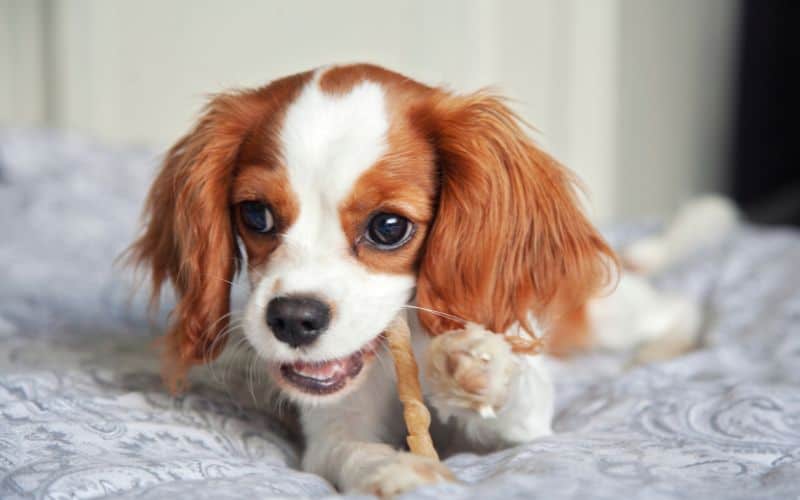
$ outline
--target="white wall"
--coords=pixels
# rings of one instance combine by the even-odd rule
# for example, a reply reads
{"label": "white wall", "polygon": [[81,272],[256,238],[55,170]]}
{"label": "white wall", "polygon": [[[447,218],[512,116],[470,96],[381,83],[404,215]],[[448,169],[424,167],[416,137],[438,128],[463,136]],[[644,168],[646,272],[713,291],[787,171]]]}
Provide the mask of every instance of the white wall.
{"label": "white wall", "polygon": [[43,14],[44,10],[44,0],[0,0],[0,124],[12,122],[24,126],[44,125],[48,120],[44,70],[46,58]]}
{"label": "white wall", "polygon": [[[600,219],[650,210],[663,213],[688,193],[715,183],[722,157],[719,153],[725,127],[728,60],[719,56],[729,53],[733,39],[734,0],[675,1],[643,0],[405,0],[399,3],[362,0],[269,2],[252,0],[206,2],[186,0],[41,0],[29,4],[19,0],[0,0],[1,39],[15,42],[0,51],[0,70],[22,68],[20,79],[29,82],[44,74],[47,85],[10,84],[13,89],[27,88],[34,99],[22,109],[5,84],[1,84],[0,119],[7,123],[42,123],[90,134],[104,141],[145,144],[163,148],[185,130],[207,94],[231,87],[263,84],[273,78],[335,61],[372,61],[428,81],[466,91],[492,84],[515,101],[519,112],[538,128],[538,140],[581,176],[590,190],[592,213]],[[21,26],[34,23],[37,8],[43,17],[38,33]],[[644,187],[631,195],[631,178]],[[43,50],[29,49],[29,38]],[[656,179],[658,190],[648,186]]]}
{"label": "white wall", "polygon": [[728,155],[730,122],[732,115],[738,16],[738,3],[731,0],[624,0],[621,19],[617,143],[620,184],[627,195],[619,208],[626,214],[669,211],[679,202],[695,193],[725,186],[724,167]]}

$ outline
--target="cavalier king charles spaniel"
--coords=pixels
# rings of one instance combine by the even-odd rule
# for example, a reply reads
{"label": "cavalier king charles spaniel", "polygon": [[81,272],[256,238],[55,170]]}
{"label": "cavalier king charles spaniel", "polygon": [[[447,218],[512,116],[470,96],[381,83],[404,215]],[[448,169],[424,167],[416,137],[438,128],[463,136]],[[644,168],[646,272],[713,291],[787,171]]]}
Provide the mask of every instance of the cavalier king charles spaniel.
{"label": "cavalier king charles spaniel", "polygon": [[404,428],[391,365],[379,362],[386,349],[381,334],[397,315],[406,314],[421,364],[423,392],[434,411],[433,434],[439,449],[487,451],[530,441],[551,433],[554,393],[540,345],[549,353],[563,354],[583,347],[621,347],[669,338],[656,353],[693,342],[698,312],[685,301],[667,300],[634,275],[617,272],[617,257],[580,209],[573,175],[532,142],[522,122],[499,97],[484,91],[462,96],[372,65],[330,66],[280,79],[259,88],[220,94],[212,99],[191,131],[170,149],[147,199],[144,231],[132,247],[132,258],[150,271],[156,301],[163,283],[172,283],[178,299],[163,346],[165,379],[177,391],[191,366],[209,362],[222,352],[228,330],[232,282],[237,271],[245,271],[250,288],[240,328],[275,388],[296,404],[306,444],[302,467],[327,478],[341,489],[391,494],[448,478],[449,472],[437,462],[402,451]]}

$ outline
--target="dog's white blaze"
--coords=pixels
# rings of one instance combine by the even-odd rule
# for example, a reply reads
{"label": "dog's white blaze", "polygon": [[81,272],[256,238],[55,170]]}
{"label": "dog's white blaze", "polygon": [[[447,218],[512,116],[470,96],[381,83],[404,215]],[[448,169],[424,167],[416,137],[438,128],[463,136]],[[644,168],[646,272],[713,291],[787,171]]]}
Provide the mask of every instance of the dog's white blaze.
{"label": "dog's white blaze", "polygon": [[[280,134],[281,150],[288,173],[289,183],[299,202],[298,218],[283,236],[282,245],[274,252],[265,268],[258,270],[257,280],[245,313],[245,332],[259,353],[267,359],[283,361],[331,359],[349,355],[374,338],[408,299],[414,284],[414,277],[381,273],[366,269],[352,254],[353,242],[347,240],[339,219],[339,205],[351,192],[357,179],[378,161],[387,150],[386,135],[389,125],[383,89],[376,83],[366,81],[356,85],[349,93],[338,95],[326,94],[319,87],[317,74],[289,107]],[[329,328],[316,342],[301,353],[276,340],[266,326],[264,318],[266,304],[274,295],[289,294],[318,294],[334,306],[333,320]]]}
{"label": "dog's white blaze", "polygon": [[351,190],[357,178],[373,165],[387,151],[386,136],[389,126],[383,90],[379,84],[367,81],[355,85],[349,93],[342,95],[325,94],[319,87],[318,78],[314,78],[306,86],[297,99],[288,109],[280,136],[283,156],[288,169],[291,184],[301,198],[301,211],[320,202],[326,205],[337,205]]}

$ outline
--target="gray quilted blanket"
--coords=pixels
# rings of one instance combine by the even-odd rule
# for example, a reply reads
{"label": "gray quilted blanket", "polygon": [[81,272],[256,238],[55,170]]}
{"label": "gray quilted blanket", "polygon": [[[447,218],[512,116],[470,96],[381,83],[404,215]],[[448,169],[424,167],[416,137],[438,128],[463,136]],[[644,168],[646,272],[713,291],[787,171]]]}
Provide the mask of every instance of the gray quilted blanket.
{"label": "gray quilted blanket", "polygon": [[[200,370],[191,391],[174,400],[161,387],[151,344],[164,319],[148,323],[143,296],[129,296],[132,282],[126,271],[113,267],[113,260],[131,239],[144,192],[156,163],[156,156],[144,149],[107,149],[77,138],[38,131],[0,130],[0,498],[249,498],[334,496],[337,492],[323,479],[297,470],[298,452],[290,435],[247,388],[253,386],[254,371],[232,366]],[[463,454],[447,459],[462,483],[425,488],[409,494],[408,498],[798,498],[800,494],[800,235],[792,231],[743,226],[725,243],[686,260],[657,277],[658,286],[695,296],[707,306],[703,349],[666,363],[626,369],[623,355],[596,353],[553,364],[558,396],[554,436],[486,456]],[[606,232],[617,245],[653,227],[650,223],[612,227]]]}

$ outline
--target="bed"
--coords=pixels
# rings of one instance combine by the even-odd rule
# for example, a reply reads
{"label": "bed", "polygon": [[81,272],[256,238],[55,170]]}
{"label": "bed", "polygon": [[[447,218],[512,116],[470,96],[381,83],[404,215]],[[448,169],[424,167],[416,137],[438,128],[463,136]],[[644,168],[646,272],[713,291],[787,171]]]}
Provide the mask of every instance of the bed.
{"label": "bed", "polygon": [[[159,158],[146,148],[107,148],[80,138],[47,131],[0,129],[0,498],[248,498],[336,496],[337,492],[324,479],[298,470],[298,449],[292,433],[247,390],[236,393],[231,387],[247,388],[254,371],[231,368],[198,370],[190,392],[173,399],[163,391],[152,343],[164,321],[164,314],[148,320],[144,294],[132,294],[133,276],[113,262],[133,236],[142,199]],[[408,494],[407,498],[798,498],[800,494],[800,233],[742,225],[729,239],[657,275],[657,286],[697,297],[707,309],[702,348],[672,361],[626,369],[625,354],[593,353],[552,364],[557,387],[556,434],[530,444],[484,456],[461,454],[446,460],[462,482],[424,488]],[[610,240],[617,245],[654,229],[658,222],[641,221],[605,229]]]}

